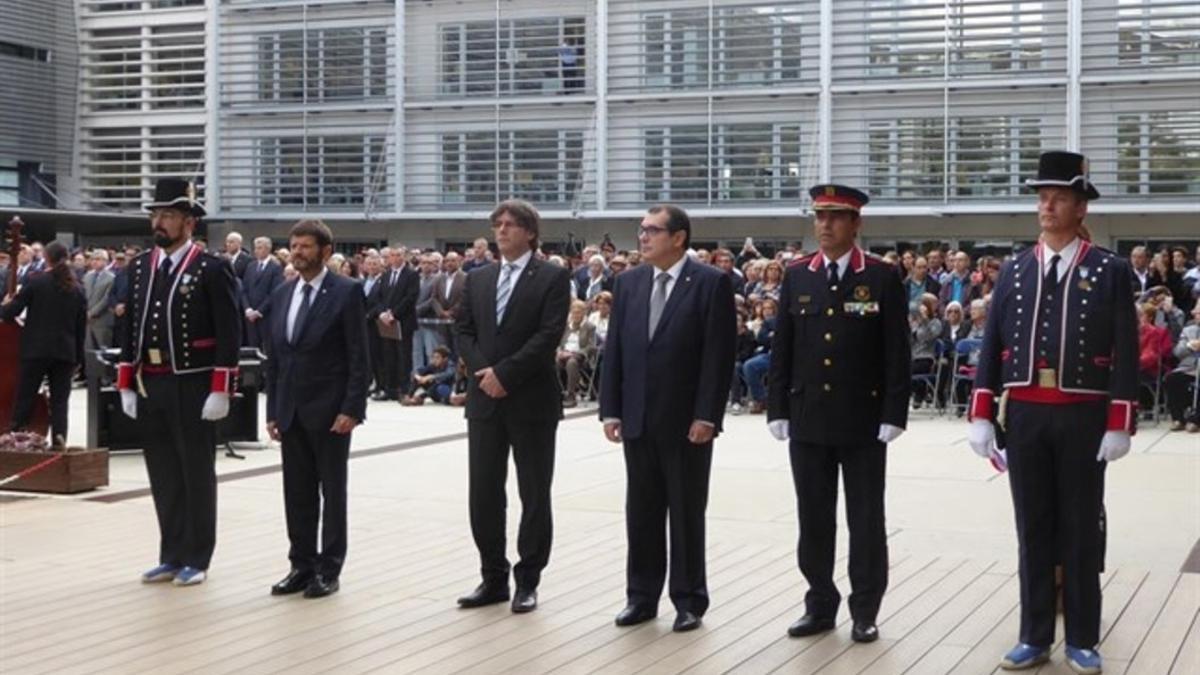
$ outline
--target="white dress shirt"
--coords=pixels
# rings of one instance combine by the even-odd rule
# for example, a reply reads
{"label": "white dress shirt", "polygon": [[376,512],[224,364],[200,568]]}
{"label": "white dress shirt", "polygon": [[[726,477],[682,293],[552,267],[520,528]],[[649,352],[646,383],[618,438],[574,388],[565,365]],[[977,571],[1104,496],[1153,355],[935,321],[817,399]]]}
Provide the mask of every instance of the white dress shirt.
{"label": "white dress shirt", "polygon": [[1046,244],[1042,243],[1043,248],[1042,265],[1042,276],[1045,277],[1049,272],[1052,257],[1057,254],[1060,258],[1057,269],[1057,278],[1061,281],[1063,277],[1067,272],[1072,262],[1076,257],[1080,244],[1080,238],[1075,238],[1066,246],[1060,251],[1055,252]]}
{"label": "white dress shirt", "polygon": [[294,332],[297,315],[303,300],[303,288],[307,285],[312,287],[309,300],[310,304],[310,312],[329,269],[322,264],[320,273],[310,282],[305,282],[303,277],[297,279],[287,316],[286,323],[287,337],[290,342],[294,340]]}
{"label": "white dress shirt", "polygon": [[531,250],[515,260],[511,260],[501,257],[501,269],[497,281],[497,289],[500,281],[504,275],[504,266],[511,264],[516,266],[511,273],[510,283],[514,286],[533,256],[533,251]]}
{"label": "white dress shirt", "polygon": [[171,274],[175,276],[187,254],[192,249],[192,242],[188,241],[169,255],[160,247],[158,250],[158,261],[159,269],[161,269],[165,257],[169,257],[172,261]]}
{"label": "white dress shirt", "polygon": [[[836,261],[838,266],[837,272],[839,282],[844,276],[849,266],[852,253],[854,249],[852,247]],[[829,264],[833,261],[822,253],[824,261],[824,266],[823,271],[828,269]]]}

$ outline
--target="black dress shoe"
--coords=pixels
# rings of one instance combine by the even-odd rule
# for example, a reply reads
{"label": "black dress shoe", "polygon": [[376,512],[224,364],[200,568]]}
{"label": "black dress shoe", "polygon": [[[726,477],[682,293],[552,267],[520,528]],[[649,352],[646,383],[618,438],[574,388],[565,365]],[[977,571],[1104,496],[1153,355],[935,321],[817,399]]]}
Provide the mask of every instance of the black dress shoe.
{"label": "black dress shoe", "polygon": [[339,589],[339,582],[337,578],[321,574],[317,574],[308,585],[304,592],[304,597],[309,599],[324,597],[336,593]]}
{"label": "black dress shoe", "polygon": [[292,569],[286,577],[271,587],[271,595],[288,595],[297,593],[305,590],[313,578],[314,574],[310,571],[304,571]]}
{"label": "black dress shoe", "polygon": [[537,607],[538,601],[536,590],[517,588],[512,601],[512,612],[517,613],[526,613],[534,611]]}
{"label": "black dress shoe", "polygon": [[471,593],[458,599],[458,605],[462,608],[475,608],[510,601],[510,592],[507,584],[491,584],[484,582]]}
{"label": "black dress shoe", "polygon": [[851,633],[852,640],[861,643],[868,643],[876,641],[879,636],[877,626],[872,622],[854,622]]}
{"label": "black dress shoe", "polygon": [[673,631],[678,633],[691,631],[699,628],[702,624],[701,617],[689,611],[683,611],[678,613],[673,626]]}
{"label": "black dress shoe", "polygon": [[831,618],[816,617],[808,614],[805,614],[788,628],[788,635],[792,637],[803,637],[810,636],[835,629],[835,621]]}
{"label": "black dress shoe", "polygon": [[654,619],[657,615],[657,611],[654,607],[642,605],[631,605],[627,606],[618,613],[615,620],[615,624],[620,627],[625,627],[637,625]]}

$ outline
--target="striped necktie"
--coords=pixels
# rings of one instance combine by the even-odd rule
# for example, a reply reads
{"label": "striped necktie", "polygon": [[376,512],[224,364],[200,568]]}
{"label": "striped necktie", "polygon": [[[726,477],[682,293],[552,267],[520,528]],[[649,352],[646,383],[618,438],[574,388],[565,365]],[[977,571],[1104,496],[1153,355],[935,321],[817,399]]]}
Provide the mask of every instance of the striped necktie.
{"label": "striped necktie", "polygon": [[512,291],[512,276],[517,267],[516,263],[508,263],[503,266],[501,277],[498,283],[496,299],[496,320],[498,326],[502,321],[506,307]]}

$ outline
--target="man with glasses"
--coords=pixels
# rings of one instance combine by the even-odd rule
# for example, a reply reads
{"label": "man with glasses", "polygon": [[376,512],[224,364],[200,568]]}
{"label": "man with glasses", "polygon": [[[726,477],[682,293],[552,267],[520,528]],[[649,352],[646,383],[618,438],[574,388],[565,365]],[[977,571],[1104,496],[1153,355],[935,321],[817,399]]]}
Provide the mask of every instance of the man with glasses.
{"label": "man with glasses", "polygon": [[907,300],[897,267],[863,251],[855,242],[862,225],[860,210],[870,199],[864,192],[842,185],[818,185],[811,190],[819,252],[790,264],[780,290],[781,306],[773,342],[769,377],[768,422],[770,432],[777,440],[788,440],[800,525],[798,556],[800,569],[809,584],[805,614],[787,629],[791,637],[805,637],[833,630],[841,598],[834,580],[835,547],[839,468],[845,485],[847,520],[850,532],[849,573],[852,591],[848,599],[852,623],[851,638],[857,642],[872,642],[879,638],[875,620],[889,579],[884,497],[887,444],[899,437],[907,423],[911,364]]}
{"label": "man with glasses", "polygon": [[470,375],[466,406],[469,450],[469,504],[472,532],[480,555],[482,582],[475,590],[457,601],[461,608],[474,608],[509,601],[509,565],[506,555],[506,480],[510,448],[515,462],[522,512],[517,545],[520,560],[512,570],[516,586],[511,611],[522,614],[537,609],[537,587],[550,555],[552,535],[551,493],[557,425],[562,416],[562,399],[555,359],[570,305],[570,274],[567,269],[544,262],[537,257],[540,216],[534,207],[525,201],[513,199],[499,203],[490,218],[500,261],[472,270],[467,277],[458,324],[457,349]]}
{"label": "man with glasses", "polygon": [[615,617],[617,626],[632,626],[655,618],[669,563],[669,595],[677,611],[673,631],[682,632],[698,629],[709,604],[705,566],[705,518],[714,438],[720,433],[733,370],[736,333],[734,298],[730,276],[713,267],[699,264],[687,255],[692,226],[686,212],[672,204],[651,207],[638,230],[639,249],[646,264],[617,276],[602,373],[600,415],[608,441],[623,443],[628,480],[626,510],[628,545],[627,576],[627,606]]}

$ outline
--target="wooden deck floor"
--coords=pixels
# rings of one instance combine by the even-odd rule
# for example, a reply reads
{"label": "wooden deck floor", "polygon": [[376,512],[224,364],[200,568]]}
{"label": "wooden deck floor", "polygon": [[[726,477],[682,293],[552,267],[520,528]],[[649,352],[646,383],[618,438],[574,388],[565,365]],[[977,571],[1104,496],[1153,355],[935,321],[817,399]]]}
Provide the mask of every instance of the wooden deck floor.
{"label": "wooden deck floor", "polygon": [[[477,562],[465,520],[465,444],[459,440],[362,457],[353,461],[350,553],[341,592],[323,600],[269,597],[267,588],[287,571],[278,473],[222,483],[219,543],[208,583],[194,588],[140,585],[136,574],[154,562],[156,534],[149,497],[118,499],[110,503],[67,499],[16,500],[0,504],[0,672],[7,673],[535,673],[957,673],[972,675],[994,672],[999,657],[1017,638],[1017,582],[1013,556],[992,554],[1003,548],[950,546],[893,524],[891,583],[879,618],[881,639],[870,646],[851,643],[845,615],[836,632],[815,638],[789,639],[785,627],[802,613],[803,580],[796,568],[786,460],[761,442],[727,441],[716,474],[752,473],[714,481],[714,506],[710,513],[708,559],[712,606],[701,631],[679,635],[670,631],[673,612],[664,598],[659,620],[633,629],[617,629],[611,620],[623,604],[625,536],[620,501],[624,486],[619,453],[599,441],[594,419],[564,422],[556,489],[556,540],[537,612],[516,617],[504,605],[462,612],[453,601],[477,582]],[[1103,644],[1107,673],[1193,675],[1200,672],[1200,575],[1180,573],[1166,565],[1132,564],[1114,555],[1104,576]],[[985,471],[971,467],[976,489],[1004,492]],[[1059,646],[1043,673],[1067,673]],[[758,476],[760,491],[735,490]],[[1009,527],[1007,512],[989,513]],[[1184,520],[1200,520],[1200,512],[1178,514]],[[892,493],[907,489],[897,477]]]}

